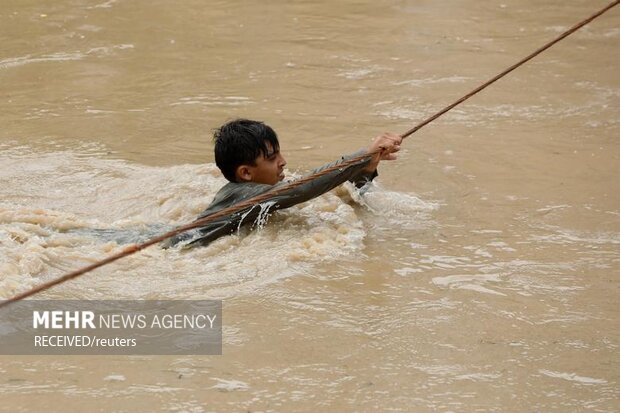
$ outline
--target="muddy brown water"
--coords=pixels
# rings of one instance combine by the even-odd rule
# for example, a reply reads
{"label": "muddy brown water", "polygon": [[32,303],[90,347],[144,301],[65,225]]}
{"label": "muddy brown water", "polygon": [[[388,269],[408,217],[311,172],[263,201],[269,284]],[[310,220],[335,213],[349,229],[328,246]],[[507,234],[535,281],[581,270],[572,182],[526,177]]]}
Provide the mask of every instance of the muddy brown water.
{"label": "muddy brown water", "polygon": [[[399,161],[381,164],[377,185],[360,200],[347,187],[273,216],[262,230],[232,236],[189,253],[151,249],[42,294],[41,298],[120,299],[222,298],[224,303],[224,354],[220,356],[0,357],[0,394],[6,411],[159,411],[182,412],[239,411],[442,411],[577,411],[612,412],[620,410],[618,301],[620,225],[619,166],[620,10],[613,10],[490,88],[406,140]],[[599,1],[323,1],[305,2],[69,0],[4,0],[0,9],[0,296],[6,297],[122,248],[118,242],[87,236],[89,229],[129,230],[154,224],[173,225],[193,219],[224,182],[213,164],[210,131],[229,119],[242,116],[264,120],[278,131],[291,177],[363,147],[381,131],[403,132],[607,3]]]}

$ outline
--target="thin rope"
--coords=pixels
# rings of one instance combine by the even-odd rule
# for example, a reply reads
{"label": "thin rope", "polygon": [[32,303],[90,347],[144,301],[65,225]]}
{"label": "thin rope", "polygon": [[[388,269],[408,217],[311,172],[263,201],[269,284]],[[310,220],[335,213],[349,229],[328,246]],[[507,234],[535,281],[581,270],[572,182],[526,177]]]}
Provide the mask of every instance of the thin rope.
{"label": "thin rope", "polygon": [[[284,192],[292,189],[336,170],[342,169],[367,159],[385,150],[379,148],[378,150],[360,155],[295,181],[269,190],[262,194],[251,198],[203,218],[177,228],[139,244],[130,245],[119,252],[94,263],[71,272],[0,302],[0,308],[48,289],[142,250],[188,230],[203,226],[212,221],[223,216],[229,215],[254,206]],[[534,52],[450,105],[423,121],[413,128],[401,135],[404,139],[487,87],[566,37],[620,3],[620,0],[616,0],[596,13],[572,27]]]}

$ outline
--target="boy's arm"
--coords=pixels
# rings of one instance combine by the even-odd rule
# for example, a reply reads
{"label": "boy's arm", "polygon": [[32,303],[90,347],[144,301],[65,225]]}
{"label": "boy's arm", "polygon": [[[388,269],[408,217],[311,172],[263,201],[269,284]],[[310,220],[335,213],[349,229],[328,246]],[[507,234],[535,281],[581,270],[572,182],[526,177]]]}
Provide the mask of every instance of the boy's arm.
{"label": "boy's arm", "polygon": [[[335,162],[329,163],[311,171],[309,176],[337,165],[355,157],[381,149],[384,150],[372,157],[333,171],[308,182],[273,196],[270,200],[275,208],[287,208],[319,196],[347,181],[353,182],[358,188],[377,176],[377,166],[381,160],[394,160],[402,142],[402,136],[385,132],[373,140],[373,142],[368,148],[343,157]],[[274,186],[258,184],[248,184],[247,192],[242,199],[247,199],[265,192],[270,189],[288,185],[283,182]]]}
{"label": "boy's arm", "polygon": [[[396,158],[395,152],[399,152],[402,141],[402,137],[399,135],[391,133],[384,133],[376,138],[367,150],[368,152],[372,152],[378,149],[385,149],[382,153],[375,155],[370,161],[366,167],[355,176],[348,181],[352,182],[357,188],[361,188],[378,176],[377,167],[380,160],[395,160]],[[353,155],[359,155],[361,151]]]}
{"label": "boy's arm", "polygon": [[[292,206],[309,200],[319,196],[325,193],[347,181],[351,181],[355,184],[361,183],[360,186],[367,182],[376,172],[369,172],[365,170],[371,162],[370,159],[366,159],[340,169],[335,170],[301,185],[274,196],[272,201],[275,201],[274,206],[278,208],[287,208]],[[364,154],[367,150],[361,150],[352,154],[342,157],[338,160],[324,165],[311,171],[307,176],[315,174],[324,170],[345,162],[350,159]],[[275,188],[287,185],[288,184],[283,182],[274,186]]]}

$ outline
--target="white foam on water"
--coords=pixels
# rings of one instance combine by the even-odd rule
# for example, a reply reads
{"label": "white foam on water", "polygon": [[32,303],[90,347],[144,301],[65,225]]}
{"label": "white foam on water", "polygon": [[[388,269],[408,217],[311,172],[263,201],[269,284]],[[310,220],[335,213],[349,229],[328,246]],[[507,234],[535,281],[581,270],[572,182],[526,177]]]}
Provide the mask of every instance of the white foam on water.
{"label": "white foam on water", "polygon": [[380,183],[372,183],[365,191],[357,192],[351,184],[344,187],[348,190],[350,198],[367,207],[378,219],[387,220],[390,225],[397,225],[402,228],[415,229],[428,226],[431,221],[430,214],[439,208],[440,203],[432,201],[424,200],[413,194],[391,191],[383,188]]}
{"label": "white foam on water", "polygon": [[126,380],[126,377],[122,375],[109,375],[103,378],[104,381],[115,382],[122,382]]}
{"label": "white foam on water", "polygon": [[102,3],[89,7],[87,7],[88,9],[105,8],[110,8],[119,0],[109,0]]}
{"label": "white foam on water", "polygon": [[431,85],[441,83],[463,83],[471,78],[459,76],[450,76],[448,77],[434,77],[419,79],[414,79],[403,81],[393,82],[393,85],[400,86],[404,85],[408,85],[418,87],[425,85]]}
{"label": "white foam on water", "polygon": [[86,52],[74,51],[76,52],[59,52],[37,56],[28,55],[24,56],[8,58],[0,60],[0,69],[7,69],[35,63],[48,62],[57,62],[81,60],[91,55],[100,56],[108,55],[117,50],[122,50],[135,48],[132,44],[119,44],[117,45],[106,46],[88,49]]}
{"label": "white foam on water", "polygon": [[504,296],[507,295],[497,291],[475,284],[471,284],[466,283],[456,286],[455,288],[459,289],[468,290],[489,294]]}
{"label": "white foam on water", "polygon": [[80,60],[86,56],[85,54],[78,52],[72,53],[60,52],[58,53],[49,54],[36,57],[29,55],[11,58],[7,58],[0,61],[0,69],[5,69],[24,65],[33,63],[46,62],[65,61],[76,60]]}
{"label": "white foam on water", "polygon": [[411,274],[422,272],[424,271],[424,270],[420,268],[404,267],[402,268],[394,269],[394,272],[401,276],[407,276]]}
{"label": "white foam on water", "polygon": [[369,67],[359,68],[353,69],[341,70],[338,76],[343,77],[347,79],[354,80],[359,80],[363,79],[368,78],[382,70],[382,68],[378,66],[373,66]]}
{"label": "white foam on water", "polygon": [[455,380],[462,380],[481,381],[486,382],[493,381],[500,378],[502,374],[490,373],[468,373],[470,374],[465,374],[457,376]]}
{"label": "white foam on water", "polygon": [[216,378],[212,379],[219,382],[210,388],[225,391],[245,391],[250,389],[250,387],[247,383],[237,380],[228,380]]}
{"label": "white foam on water", "polygon": [[254,104],[255,102],[248,97],[240,96],[201,96],[180,97],[177,101],[170,104],[170,106],[189,105],[219,106],[242,106]]}
{"label": "white foam on water", "polygon": [[500,282],[501,280],[499,274],[476,274],[472,275],[453,275],[441,277],[434,277],[431,282],[436,285],[453,289],[461,289],[474,291],[489,294],[505,296],[505,294],[483,286],[481,283],[494,282]]}
{"label": "white foam on water", "polygon": [[570,244],[579,243],[600,245],[603,244],[610,244],[615,245],[620,244],[620,234],[608,232],[592,232],[578,231],[567,229],[557,229],[555,234],[541,235],[533,235],[530,239],[537,242],[543,242],[555,244]]}
{"label": "white foam on water", "polygon": [[603,379],[598,379],[584,376],[580,376],[574,373],[557,372],[548,370],[541,369],[539,372],[549,377],[558,378],[570,381],[577,382],[581,384],[590,385],[601,384],[605,384],[608,382]]}

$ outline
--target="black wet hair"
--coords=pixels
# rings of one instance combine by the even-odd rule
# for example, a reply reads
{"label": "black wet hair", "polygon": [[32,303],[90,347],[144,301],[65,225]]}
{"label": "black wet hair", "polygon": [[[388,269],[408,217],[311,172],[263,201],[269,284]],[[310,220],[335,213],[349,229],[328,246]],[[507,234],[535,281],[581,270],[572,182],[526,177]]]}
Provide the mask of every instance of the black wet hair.
{"label": "black wet hair", "polygon": [[274,130],[263,122],[246,119],[236,119],[226,123],[219,128],[215,130],[213,138],[215,145],[214,151],[216,164],[226,178],[231,182],[236,182],[236,176],[235,172],[238,166],[245,164],[255,166],[255,161],[258,156],[268,154],[267,142],[271,144],[272,150],[275,152],[279,151],[279,142],[276,134]]}

